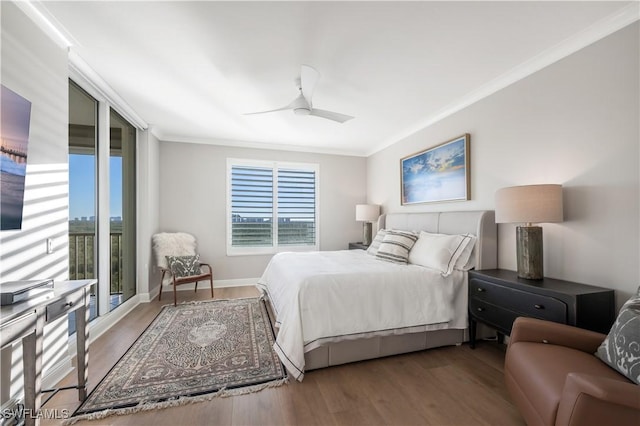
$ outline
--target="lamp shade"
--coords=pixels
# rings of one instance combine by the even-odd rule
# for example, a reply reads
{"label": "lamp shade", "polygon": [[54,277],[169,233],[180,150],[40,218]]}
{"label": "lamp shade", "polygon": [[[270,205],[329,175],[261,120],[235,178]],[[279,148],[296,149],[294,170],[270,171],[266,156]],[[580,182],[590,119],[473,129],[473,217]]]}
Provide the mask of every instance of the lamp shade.
{"label": "lamp shade", "polygon": [[496,223],[540,223],[563,222],[562,185],[554,184],[542,184],[540,185],[531,185],[503,188],[497,191],[495,195],[495,215]]}
{"label": "lamp shade", "polygon": [[356,221],[373,222],[377,220],[380,214],[380,205],[361,204],[357,204],[356,207]]}

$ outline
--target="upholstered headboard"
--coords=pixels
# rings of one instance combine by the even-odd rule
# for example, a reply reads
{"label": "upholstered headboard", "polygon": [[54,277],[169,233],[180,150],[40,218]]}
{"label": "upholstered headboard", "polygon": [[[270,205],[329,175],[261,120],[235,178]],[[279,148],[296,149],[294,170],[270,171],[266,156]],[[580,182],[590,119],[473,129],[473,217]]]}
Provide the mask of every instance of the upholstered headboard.
{"label": "upholstered headboard", "polygon": [[378,229],[396,229],[414,231],[424,231],[433,233],[452,234],[460,234],[471,233],[478,238],[475,249],[476,263],[476,269],[492,269],[497,268],[497,228],[495,221],[494,211],[455,211],[449,212],[401,213],[391,213],[381,215],[378,221]]}

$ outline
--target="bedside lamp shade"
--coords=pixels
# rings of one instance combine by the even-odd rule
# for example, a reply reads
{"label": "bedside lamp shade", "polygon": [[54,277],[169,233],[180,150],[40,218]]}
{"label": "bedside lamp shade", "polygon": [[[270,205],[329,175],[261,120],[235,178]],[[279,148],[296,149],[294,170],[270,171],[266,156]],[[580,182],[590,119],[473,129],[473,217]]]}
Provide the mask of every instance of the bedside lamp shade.
{"label": "bedside lamp shade", "polygon": [[356,221],[372,222],[377,220],[379,216],[380,209],[380,205],[358,204],[356,207]]}
{"label": "bedside lamp shade", "polygon": [[356,221],[363,221],[363,244],[367,245],[371,245],[372,235],[372,222],[377,220],[380,214],[380,205],[361,204],[357,204],[356,207]]}
{"label": "bedside lamp shade", "polygon": [[522,223],[527,225],[516,227],[517,241],[517,271],[519,277],[529,279],[543,279],[543,240],[541,227],[531,225],[535,223],[563,222],[562,186],[555,184],[543,184],[541,185],[529,185],[504,188],[497,191],[495,197],[495,207],[496,223]]}
{"label": "bedside lamp shade", "polygon": [[496,223],[550,223],[563,221],[562,185],[550,184],[544,184],[542,185],[529,185],[504,188],[497,191],[495,197]]}

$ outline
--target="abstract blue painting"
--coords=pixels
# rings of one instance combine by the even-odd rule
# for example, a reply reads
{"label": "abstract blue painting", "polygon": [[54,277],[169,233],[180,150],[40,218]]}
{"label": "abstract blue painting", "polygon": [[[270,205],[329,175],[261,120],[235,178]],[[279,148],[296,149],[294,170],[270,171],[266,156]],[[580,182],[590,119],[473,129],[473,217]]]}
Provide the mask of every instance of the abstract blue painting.
{"label": "abstract blue painting", "polygon": [[469,149],[470,137],[468,133],[443,143],[439,145],[401,159],[401,203],[405,205],[419,203],[466,200],[470,200],[469,169]]}

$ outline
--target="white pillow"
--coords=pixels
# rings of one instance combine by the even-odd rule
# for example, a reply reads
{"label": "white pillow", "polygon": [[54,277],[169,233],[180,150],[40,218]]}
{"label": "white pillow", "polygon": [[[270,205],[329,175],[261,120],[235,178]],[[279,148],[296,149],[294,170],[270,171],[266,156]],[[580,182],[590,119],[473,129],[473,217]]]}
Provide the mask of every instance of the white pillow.
{"label": "white pillow", "polygon": [[466,266],[472,251],[475,243],[475,237],[469,234],[461,235],[432,234],[421,230],[418,240],[409,253],[409,263],[427,267],[438,270],[446,277],[451,274],[454,268],[462,269]]}
{"label": "white pillow", "polygon": [[[476,244],[477,238],[470,234],[471,240],[466,247],[458,259],[454,268],[455,269],[464,271],[468,271],[476,267]],[[466,259],[466,262],[463,261]]]}
{"label": "white pillow", "polygon": [[395,263],[404,264],[408,263],[409,252],[418,238],[418,236],[410,231],[388,230],[387,233],[379,247],[376,256],[378,259]]}
{"label": "white pillow", "polygon": [[377,254],[380,245],[387,234],[387,230],[383,229],[380,229],[371,243],[367,250],[367,253],[374,256]]}

